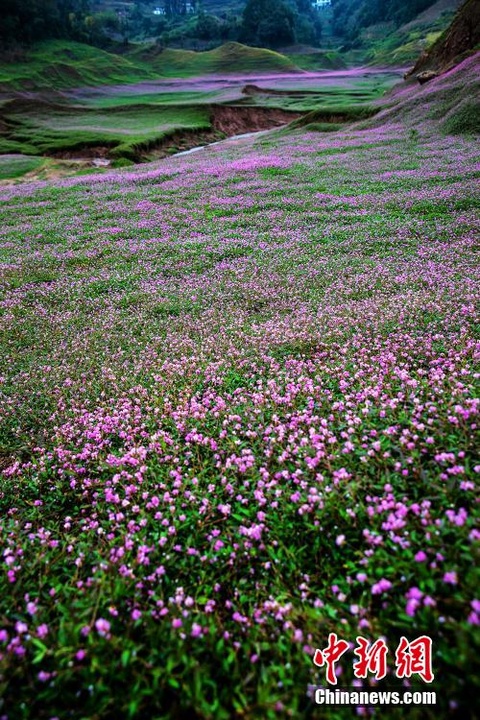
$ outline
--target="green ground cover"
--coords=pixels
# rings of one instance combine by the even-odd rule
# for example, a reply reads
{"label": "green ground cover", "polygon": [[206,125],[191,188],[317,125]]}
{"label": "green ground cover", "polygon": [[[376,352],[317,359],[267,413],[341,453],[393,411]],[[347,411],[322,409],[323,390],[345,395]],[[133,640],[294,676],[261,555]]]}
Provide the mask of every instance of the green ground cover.
{"label": "green ground cover", "polygon": [[44,163],[45,159],[41,157],[32,157],[17,155],[0,155],[0,180],[8,178],[13,178],[20,177],[41,167]]}
{"label": "green ground cover", "polygon": [[229,43],[211,51],[199,52],[171,49],[162,50],[140,46],[123,55],[114,54],[80,43],[59,40],[42,42],[25,52],[24,61],[0,62],[0,92],[11,92],[21,90],[49,89],[54,91],[71,88],[153,80],[162,77],[185,77],[217,73],[282,72],[295,72],[297,69],[292,60],[273,51],[259,48],[250,48],[237,43]]}
{"label": "green ground cover", "polygon": [[[315,649],[325,650],[330,632],[352,644],[340,661],[339,685],[352,685],[357,637],[386,640],[389,689],[437,692],[437,706],[372,707],[370,717],[473,720],[478,715],[480,638],[478,555],[478,311],[479,149],[471,135],[444,135],[429,114],[436,90],[468,98],[479,69],[471,60],[457,72],[432,82],[427,96],[418,86],[407,88],[400,112],[331,134],[298,128],[287,136],[264,135],[147,165],[91,177],[0,187],[0,538],[0,712],[11,720],[150,718],[211,720],[344,719],[357,716],[354,708],[319,708],[312,689],[326,684],[324,667],[313,664]],[[395,651],[404,636],[409,641],[430,635],[434,681],[396,677]],[[375,667],[361,683],[369,687]]]}
{"label": "green ground cover", "polygon": [[0,151],[7,152],[14,151],[47,155],[76,150],[80,152],[88,147],[107,147],[112,157],[136,158],[139,153],[177,131],[195,130],[199,131],[211,129],[208,109],[201,106],[187,107],[140,105],[121,107],[105,111],[76,107],[66,108],[31,102],[22,104],[20,108],[13,102],[12,111],[4,110],[4,116],[10,124],[7,138],[0,137]]}
{"label": "green ground cover", "polygon": [[233,73],[238,74],[243,73],[278,72],[294,72],[299,70],[292,60],[274,51],[261,48],[248,47],[237,43],[231,42],[209,51],[199,52],[167,48],[158,53],[141,47],[131,53],[128,57],[136,62],[140,62],[155,70],[162,77],[178,77],[201,76],[211,74]]}
{"label": "green ground cover", "polygon": [[[280,74],[254,77],[241,74],[233,75],[220,79],[215,76],[198,78],[142,82],[73,90],[62,95],[39,93],[28,98],[22,97],[3,101],[0,107],[0,153],[11,154],[56,156],[86,152],[99,148],[112,159],[140,161],[146,158],[151,150],[171,137],[188,136],[189,146],[196,145],[194,133],[199,132],[198,144],[221,136],[212,127],[212,103],[284,110],[298,113],[319,112],[319,122],[344,122],[357,119],[370,111],[360,109],[378,100],[398,79],[398,73],[345,71],[337,75],[302,75]],[[247,96],[242,89],[251,82],[261,83],[261,92]],[[199,60],[201,54],[190,53],[190,62],[196,61],[196,74],[204,66]],[[83,47],[74,45],[76,61],[82,62]],[[60,53],[62,45],[53,43],[56,52]],[[212,52],[217,58],[221,56],[220,48]],[[12,178],[18,173],[12,165]]]}

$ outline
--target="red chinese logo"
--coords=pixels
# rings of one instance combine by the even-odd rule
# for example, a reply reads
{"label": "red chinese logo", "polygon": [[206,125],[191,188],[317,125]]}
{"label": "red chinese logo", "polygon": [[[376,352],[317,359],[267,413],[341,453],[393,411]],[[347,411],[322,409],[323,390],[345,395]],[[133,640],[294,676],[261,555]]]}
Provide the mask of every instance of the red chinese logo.
{"label": "red chinese logo", "polygon": [[326,672],[326,677],[328,682],[333,685],[337,685],[337,679],[335,673],[335,664],[348,649],[350,645],[344,640],[337,640],[337,635],[334,633],[330,633],[328,645],[323,651],[318,649],[315,650],[313,661],[316,666],[321,667],[325,664],[327,669]]}
{"label": "red chinese logo", "polygon": [[[432,641],[430,637],[423,635],[409,642],[403,635],[395,652],[395,666],[397,678],[409,678],[416,673],[424,682],[431,683],[435,677],[432,668]],[[354,675],[358,679],[365,679],[370,672],[376,680],[381,680],[386,677],[388,671],[387,664],[387,655],[389,651],[385,641],[381,638],[372,643],[359,635],[356,639],[357,643],[354,653],[359,659],[353,664]],[[349,643],[343,639],[338,639],[336,633],[329,633],[328,644],[324,650],[316,649],[313,658],[314,664],[318,667],[326,666],[326,679],[329,684],[337,685],[336,664],[349,648]]]}
{"label": "red chinese logo", "polygon": [[374,643],[370,644],[365,638],[359,636],[357,639],[357,646],[354,652],[360,659],[353,665],[355,678],[367,678],[367,673],[373,673],[375,678],[379,680],[383,679],[387,673],[387,665],[386,658],[388,651],[388,647],[383,639],[377,639]]}
{"label": "red chinese logo", "polygon": [[398,678],[409,678],[414,674],[418,674],[425,682],[429,683],[433,681],[434,677],[432,670],[432,641],[430,637],[423,635],[409,643],[403,635],[395,653],[396,665],[396,674]]}

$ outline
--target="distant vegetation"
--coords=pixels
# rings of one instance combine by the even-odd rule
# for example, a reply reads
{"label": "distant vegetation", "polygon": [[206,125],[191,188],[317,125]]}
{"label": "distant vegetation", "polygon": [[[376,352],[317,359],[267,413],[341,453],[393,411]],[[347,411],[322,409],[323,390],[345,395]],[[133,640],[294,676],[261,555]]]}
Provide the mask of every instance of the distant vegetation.
{"label": "distant vegetation", "polygon": [[[44,39],[64,39],[80,41],[122,54],[134,43],[156,44],[160,48],[175,48],[195,50],[209,50],[229,42],[239,42],[251,46],[282,50],[294,45],[328,49],[341,47],[343,53],[356,50],[387,56],[400,44],[407,48],[400,56],[412,60],[418,55],[417,35],[397,31],[427,8],[441,4],[441,0],[386,0],[331,0],[331,5],[319,6],[310,0],[234,0],[224,3],[211,0],[138,0],[134,3],[119,3],[107,0],[100,5],[92,0],[53,0],[28,2],[24,0],[5,0],[0,17],[0,49],[14,60],[19,58],[14,52]],[[430,21],[434,32],[444,30],[460,0],[452,0],[447,6],[445,16],[438,24],[436,16]],[[424,39],[430,30],[427,26],[421,34]]]}
{"label": "distant vegetation", "polygon": [[40,40],[54,38],[76,39],[86,42],[97,43],[101,41],[106,31],[115,26],[116,16],[112,13],[92,13],[90,0],[3,0],[0,18],[0,48],[9,48],[24,45],[30,45]]}
{"label": "distant vegetation", "polygon": [[428,7],[434,4],[431,0],[332,0],[334,33],[352,42],[358,42],[360,36],[363,29],[379,23],[391,23],[397,27],[411,20],[417,15]]}

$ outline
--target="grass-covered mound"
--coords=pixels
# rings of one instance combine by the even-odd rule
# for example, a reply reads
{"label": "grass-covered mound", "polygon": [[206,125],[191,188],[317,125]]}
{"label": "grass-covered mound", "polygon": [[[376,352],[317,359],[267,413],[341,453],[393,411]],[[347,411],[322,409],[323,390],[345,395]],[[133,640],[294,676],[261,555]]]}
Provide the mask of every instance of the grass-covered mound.
{"label": "grass-covered mound", "polygon": [[7,92],[26,90],[39,90],[43,89],[58,90],[69,88],[107,84],[136,82],[140,79],[154,79],[157,75],[154,71],[144,67],[139,67],[126,58],[85,44],[62,40],[42,42],[25,52],[23,60],[12,62],[0,62],[0,91]]}
{"label": "grass-covered mound", "polygon": [[[0,517],[0,711],[10,719],[80,718],[269,718],[352,717],[350,708],[318,709],[312,703],[312,686],[325,683],[325,671],[312,665],[314,648],[325,648],[330,631],[355,644],[357,635],[388,642],[389,685],[402,684],[393,677],[394,651],[402,637],[432,636],[434,687],[412,678],[415,689],[437,690],[437,707],[408,707],[409,719],[447,718],[456,705],[461,718],[474,718],[477,708],[480,606],[478,594],[476,509],[478,466],[477,263],[474,238],[478,230],[478,146],[467,136],[443,136],[428,118],[415,136],[399,116],[380,126],[330,135],[308,132],[223,146],[130,171],[53,183],[35,183],[1,190]],[[352,684],[352,651],[342,658],[342,685]],[[405,708],[390,706],[388,718],[405,718]]]}
{"label": "grass-covered mound", "polygon": [[119,55],[80,43],[59,40],[42,42],[25,52],[23,59],[15,62],[0,62],[0,92],[11,92],[23,90],[55,90],[98,85],[131,83],[163,77],[183,77],[223,73],[276,72],[298,72],[296,65],[288,58],[273,51],[259,48],[252,48],[236,43],[228,43],[210,51],[199,52],[171,49],[160,50],[157,46],[141,46],[124,55]]}
{"label": "grass-covered mound", "polygon": [[182,77],[200,75],[232,73],[239,74],[269,72],[299,72],[298,68],[292,60],[274,51],[261,48],[249,47],[233,41],[209,51],[199,52],[168,48],[158,52],[154,46],[149,49],[137,49],[131,57],[140,60],[153,69],[160,75],[168,77]]}
{"label": "grass-covered mound", "polygon": [[299,50],[294,52],[293,49],[289,52],[285,53],[295,65],[303,70],[312,71],[343,69],[347,66],[341,54],[335,50],[320,50],[312,48],[302,52],[302,47]]}
{"label": "grass-covered mound", "polygon": [[286,128],[286,132],[294,131],[300,128],[305,128],[309,130],[320,130],[329,129],[331,125],[336,129],[340,127],[345,123],[349,123],[368,118],[376,114],[379,110],[368,106],[358,105],[350,106],[327,106],[320,109],[312,111],[295,120]]}
{"label": "grass-covered mound", "polygon": [[40,157],[31,157],[20,155],[7,155],[0,155],[0,180],[7,178],[16,178],[32,172],[38,169],[43,164],[44,159]]}

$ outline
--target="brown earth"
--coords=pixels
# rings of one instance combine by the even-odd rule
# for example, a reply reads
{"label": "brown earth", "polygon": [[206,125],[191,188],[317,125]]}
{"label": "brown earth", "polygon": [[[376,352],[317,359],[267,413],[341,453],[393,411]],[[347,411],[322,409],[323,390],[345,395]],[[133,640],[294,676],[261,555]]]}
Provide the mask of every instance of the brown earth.
{"label": "brown earth", "polygon": [[73,160],[91,160],[99,158],[110,158],[110,153],[112,148],[105,146],[91,146],[93,147],[83,146],[77,149],[73,149],[66,151],[55,151],[48,153],[48,156],[58,159]]}
{"label": "brown earth", "polygon": [[301,113],[291,112],[276,108],[266,108],[243,106],[237,106],[220,105],[212,107],[211,120],[214,129],[223,133],[228,136],[269,129],[287,124],[301,116]]}
{"label": "brown earth", "polygon": [[153,145],[141,151],[137,159],[141,161],[146,161],[166,157],[178,152],[209,144],[236,135],[270,129],[284,125],[300,117],[300,113],[290,112],[274,108],[261,108],[242,106],[217,105],[211,107],[210,118],[212,130],[204,131],[187,130],[183,131],[179,130]]}

